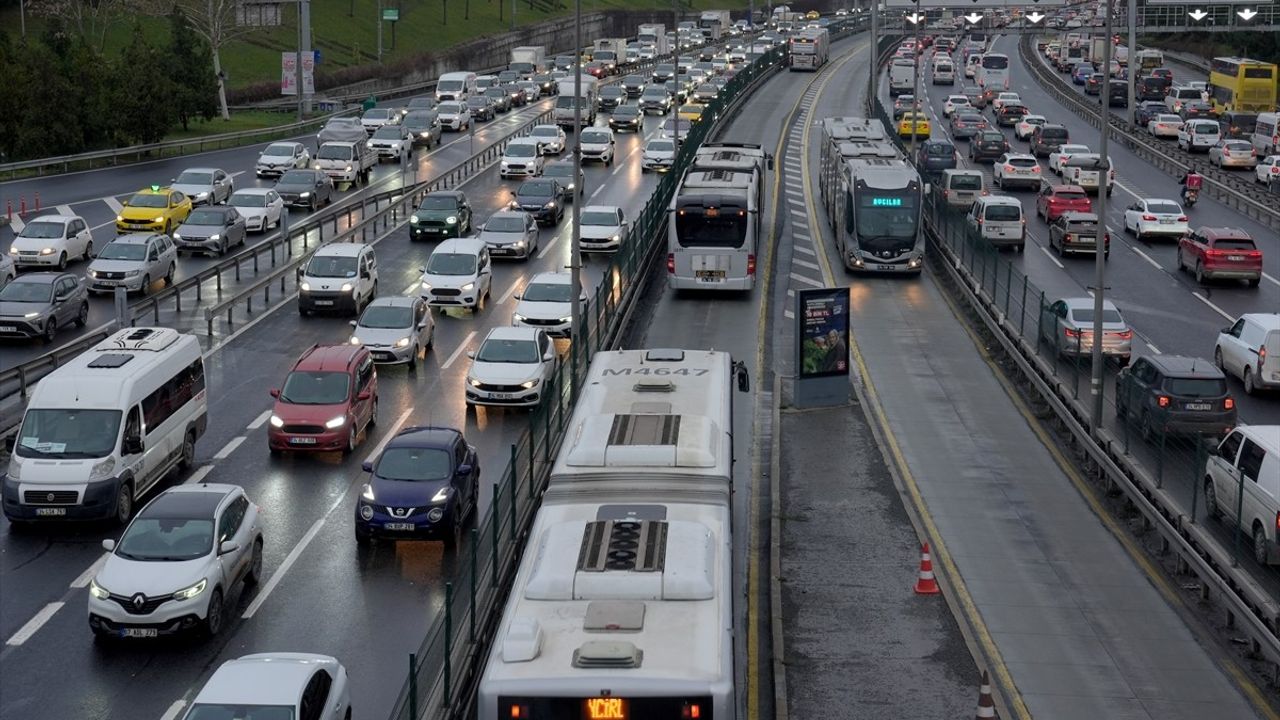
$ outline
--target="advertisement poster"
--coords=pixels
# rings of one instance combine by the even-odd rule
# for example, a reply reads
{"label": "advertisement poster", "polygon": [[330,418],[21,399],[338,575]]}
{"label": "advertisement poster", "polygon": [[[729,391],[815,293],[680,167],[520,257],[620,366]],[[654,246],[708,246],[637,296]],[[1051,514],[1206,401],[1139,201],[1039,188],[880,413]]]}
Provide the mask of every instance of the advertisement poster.
{"label": "advertisement poster", "polygon": [[847,376],[849,372],[849,297],[848,288],[828,288],[815,290],[802,290],[798,292],[797,336],[800,340],[798,365],[800,378]]}
{"label": "advertisement poster", "polygon": [[[290,52],[281,52],[281,95],[297,95],[297,75],[296,58],[298,53]],[[303,72],[304,95],[314,95],[314,80],[315,54],[304,55]]]}

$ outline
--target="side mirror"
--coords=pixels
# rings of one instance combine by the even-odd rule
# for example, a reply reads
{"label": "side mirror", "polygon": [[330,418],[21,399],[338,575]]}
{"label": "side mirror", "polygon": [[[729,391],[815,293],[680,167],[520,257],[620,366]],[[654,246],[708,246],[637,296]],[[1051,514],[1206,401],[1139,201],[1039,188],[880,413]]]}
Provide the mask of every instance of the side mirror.
{"label": "side mirror", "polygon": [[128,455],[139,454],[145,451],[141,437],[136,436],[125,437],[122,443],[122,454]]}
{"label": "side mirror", "polygon": [[1229,326],[1227,327],[1221,328],[1220,333],[1225,334],[1231,334],[1233,327]]}
{"label": "side mirror", "polygon": [[361,467],[364,472],[373,472],[373,465],[372,461],[367,460],[362,463]]}
{"label": "side mirror", "polygon": [[543,356],[544,361],[551,361],[555,359],[556,355],[554,349],[549,349]]}
{"label": "side mirror", "polygon": [[352,321],[349,321],[349,325],[354,328],[354,327],[358,327],[358,321],[354,320],[350,320]]}
{"label": "side mirror", "polygon": [[356,399],[359,401],[366,401],[372,399],[372,394],[369,390],[365,390],[358,393]]}
{"label": "side mirror", "polygon": [[1208,455],[1213,456],[1220,456],[1219,445],[1216,443],[1211,442],[1206,444],[1206,451]]}
{"label": "side mirror", "polygon": [[107,538],[102,540],[101,544],[104,550],[108,552],[112,552],[115,548],[116,544],[115,540]]}
{"label": "side mirror", "polygon": [[466,354],[468,358],[473,359],[476,357],[476,353],[472,350],[467,350]]}
{"label": "side mirror", "polygon": [[521,300],[523,295],[518,293],[513,295],[514,300]]}
{"label": "side mirror", "polygon": [[272,388],[269,392],[270,396],[274,398],[279,398],[282,391],[278,388]]}
{"label": "side mirror", "polygon": [[228,554],[236,552],[240,549],[240,544],[234,541],[229,540],[221,543],[219,547],[219,554]]}
{"label": "side mirror", "polygon": [[4,444],[6,451],[12,453],[16,446],[17,439],[17,435],[13,434],[5,437]]}
{"label": "side mirror", "polygon": [[455,474],[459,476],[463,476],[471,474],[473,467],[471,464],[463,463],[456,468]]}

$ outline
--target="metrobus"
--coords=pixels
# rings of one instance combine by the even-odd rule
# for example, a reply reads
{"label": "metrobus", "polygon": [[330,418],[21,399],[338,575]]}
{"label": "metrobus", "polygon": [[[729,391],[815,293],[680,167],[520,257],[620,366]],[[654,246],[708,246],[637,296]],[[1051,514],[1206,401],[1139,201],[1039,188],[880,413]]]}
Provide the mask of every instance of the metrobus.
{"label": "metrobus", "polygon": [[733,395],[749,390],[745,367],[724,352],[672,349],[601,351],[593,360],[533,525],[482,674],[478,694],[478,715],[481,720],[598,720],[602,718],[694,718],[734,720],[738,704],[734,674],[735,598],[744,578],[734,579],[731,492],[733,481]]}
{"label": "metrobus", "polygon": [[668,245],[667,266],[669,287],[679,291],[688,289],[750,291],[755,285],[758,250],[766,225],[763,216],[763,197],[764,173],[773,161],[758,145],[741,143],[704,143],[697,151],[690,167],[684,174],[668,208]]}
{"label": "metrobus", "polygon": [[1239,57],[1217,57],[1212,59],[1209,80],[1209,100],[1217,112],[1235,111],[1264,112],[1274,110],[1277,100],[1277,65]]}
{"label": "metrobus", "polygon": [[1009,69],[1010,65],[1009,57],[1005,54],[995,53],[988,53],[983,55],[979,66],[975,71],[977,83],[987,94],[992,95],[1009,89],[1010,75]]}
{"label": "metrobus", "polygon": [[789,40],[789,66],[792,71],[803,70],[817,70],[829,60],[829,31],[824,28],[807,28]]}

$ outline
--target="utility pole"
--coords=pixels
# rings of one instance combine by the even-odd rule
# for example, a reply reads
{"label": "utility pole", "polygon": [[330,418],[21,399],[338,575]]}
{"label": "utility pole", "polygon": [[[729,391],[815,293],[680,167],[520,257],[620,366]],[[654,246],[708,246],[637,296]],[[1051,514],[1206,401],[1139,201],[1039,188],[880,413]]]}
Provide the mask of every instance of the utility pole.
{"label": "utility pole", "polygon": [[[920,0],[916,0],[916,9],[913,19],[915,31],[914,71],[912,113],[910,147],[910,154],[914,157],[916,152],[918,120],[920,115],[920,104],[919,100],[920,86],[920,60],[923,54],[921,31],[921,24],[924,19],[920,7]],[[874,67],[872,73],[873,79],[876,74]]]}
{"label": "utility pole", "polygon": [[377,7],[376,21],[377,27],[377,59],[378,63],[382,63],[383,47],[383,36],[382,1],[379,0]]}
{"label": "utility pole", "polygon": [[[1101,92],[1098,109],[1101,133],[1099,148],[1099,176],[1097,210],[1099,235],[1095,245],[1095,258],[1093,340],[1091,359],[1091,374],[1092,424],[1095,432],[1102,427],[1103,405],[1103,382],[1104,360],[1102,351],[1107,237],[1107,192],[1111,169],[1108,155],[1109,125],[1108,92]],[[1113,0],[1105,0],[1105,39],[1101,71],[1109,84],[1113,42]]]}
{"label": "utility pole", "polygon": [[1136,81],[1139,68],[1136,64],[1137,58],[1136,25],[1136,0],[1128,0],[1128,33],[1127,90],[1127,109],[1131,118],[1136,108]]}
{"label": "utility pole", "polygon": [[295,58],[295,83],[297,103],[297,118],[300,122],[305,119],[305,103],[303,89],[304,74],[302,61],[303,55],[302,50],[304,43],[305,27],[305,20],[310,16],[302,10],[306,0],[298,0],[298,51]]}
{"label": "utility pole", "polygon": [[[590,343],[584,323],[580,297],[582,293],[580,231],[581,202],[585,197],[577,194],[581,187],[582,168],[581,143],[582,119],[582,19],[581,0],[575,0],[574,37],[574,111],[573,128],[575,141],[573,151],[573,181],[571,219],[571,254],[569,264],[571,279],[571,341],[570,352],[575,355]],[[571,399],[576,399],[578,387],[578,378],[571,373]],[[514,23],[515,0],[512,1]],[[570,365],[576,369],[576,362]]]}
{"label": "utility pole", "polygon": [[[516,0],[511,0],[511,23],[510,28],[513,32],[516,28],[516,10],[517,6],[516,4]],[[500,5],[502,0],[499,0]]]}
{"label": "utility pole", "polygon": [[871,16],[871,45],[870,52],[872,69],[869,73],[867,95],[870,100],[876,98],[876,82],[878,57],[878,8],[879,0],[871,0],[870,8]]}
{"label": "utility pole", "polygon": [[25,0],[19,0],[20,12],[20,17],[21,35],[22,39],[26,40],[25,15]]}
{"label": "utility pole", "polygon": [[[679,61],[681,50],[681,43],[679,30],[680,14],[678,4],[680,0],[672,0],[673,20],[673,30],[675,34],[674,62],[675,66],[675,81],[676,93],[673,99],[674,103],[673,121],[675,149],[675,160],[679,159],[681,146],[679,121],[680,121],[679,111],[681,104],[679,96],[681,88]],[[673,162],[673,167],[677,163]]]}
{"label": "utility pole", "polygon": [[301,28],[300,51],[297,64],[298,70],[298,92],[301,103],[300,120],[307,114],[312,111],[312,96],[305,91],[303,68],[303,57],[312,57],[311,35],[310,0],[300,0],[300,24]]}

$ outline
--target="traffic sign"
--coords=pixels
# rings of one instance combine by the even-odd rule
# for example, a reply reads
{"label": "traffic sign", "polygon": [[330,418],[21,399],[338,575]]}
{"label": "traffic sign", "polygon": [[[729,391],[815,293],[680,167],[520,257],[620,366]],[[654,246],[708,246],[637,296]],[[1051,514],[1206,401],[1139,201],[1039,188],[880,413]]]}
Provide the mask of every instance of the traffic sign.
{"label": "traffic sign", "polygon": [[385,21],[395,22],[399,20],[399,8],[384,8],[382,11],[382,19]]}
{"label": "traffic sign", "polygon": [[918,0],[884,0],[883,7],[891,9],[951,9],[955,10],[984,9],[996,9],[1021,10],[1032,7],[1038,8],[1061,7],[1067,5],[1067,0]]}

